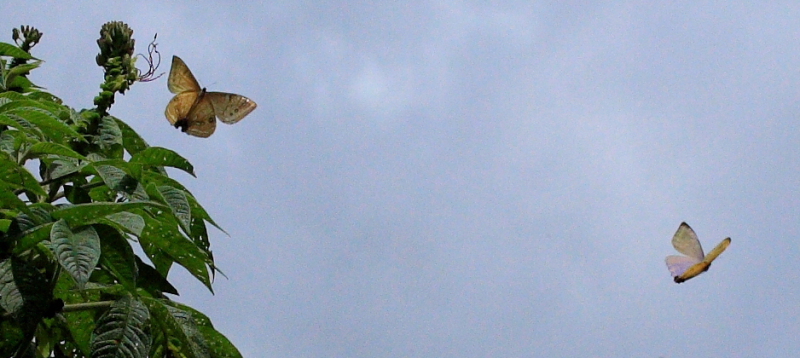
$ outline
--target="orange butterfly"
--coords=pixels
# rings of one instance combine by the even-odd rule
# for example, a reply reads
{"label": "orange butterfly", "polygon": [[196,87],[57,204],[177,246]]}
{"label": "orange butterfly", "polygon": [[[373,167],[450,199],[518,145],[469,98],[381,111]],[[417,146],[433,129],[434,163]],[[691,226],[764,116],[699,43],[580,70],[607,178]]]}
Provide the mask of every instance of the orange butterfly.
{"label": "orange butterfly", "polygon": [[223,123],[230,124],[238,122],[254,110],[257,106],[255,102],[246,97],[236,94],[220,92],[206,92],[206,88],[201,88],[186,64],[178,56],[173,56],[172,65],[168,79],[168,88],[170,92],[176,94],[170,101],[165,110],[165,115],[171,124],[190,135],[206,138],[215,132],[217,116]]}

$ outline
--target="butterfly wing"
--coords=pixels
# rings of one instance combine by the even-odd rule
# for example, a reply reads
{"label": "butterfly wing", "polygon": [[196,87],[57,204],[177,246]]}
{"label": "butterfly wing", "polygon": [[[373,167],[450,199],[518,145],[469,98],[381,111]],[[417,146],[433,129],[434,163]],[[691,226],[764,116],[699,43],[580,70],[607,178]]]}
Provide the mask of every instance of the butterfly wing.
{"label": "butterfly wing", "polygon": [[171,93],[180,93],[188,91],[197,92],[201,91],[199,84],[185,63],[177,56],[173,56],[171,70],[168,79],[168,88]]}
{"label": "butterfly wing", "polygon": [[181,92],[173,97],[168,104],[165,111],[165,115],[169,122],[173,125],[182,120],[185,120],[197,100],[200,92]]}
{"label": "butterfly wing", "polygon": [[184,118],[175,123],[176,128],[180,127],[182,131],[194,136],[205,138],[214,133],[216,126],[216,118],[214,113],[214,109],[210,101],[205,92],[201,92],[199,97],[194,105]]}
{"label": "butterfly wing", "polygon": [[257,106],[255,102],[246,97],[237,94],[218,92],[207,92],[206,97],[211,102],[215,114],[221,121],[227,124],[232,124],[238,122],[254,110]]}
{"label": "butterfly wing", "polygon": [[683,275],[689,268],[698,263],[702,262],[690,257],[674,255],[666,256],[666,264],[670,272],[673,277],[677,277]]}
{"label": "butterfly wing", "polygon": [[731,242],[731,238],[726,238],[721,242],[711,251],[706,255],[703,261],[708,263],[710,265],[721,253],[727,249]]}
{"label": "butterfly wing", "polygon": [[698,263],[691,266],[687,269],[681,275],[674,277],[674,282],[681,283],[690,279],[708,270],[711,264],[705,261],[702,261]]}
{"label": "butterfly wing", "polygon": [[697,236],[690,226],[684,222],[682,222],[672,239],[672,244],[677,251],[681,253],[697,260],[697,262],[704,260],[704,254],[700,243]]}

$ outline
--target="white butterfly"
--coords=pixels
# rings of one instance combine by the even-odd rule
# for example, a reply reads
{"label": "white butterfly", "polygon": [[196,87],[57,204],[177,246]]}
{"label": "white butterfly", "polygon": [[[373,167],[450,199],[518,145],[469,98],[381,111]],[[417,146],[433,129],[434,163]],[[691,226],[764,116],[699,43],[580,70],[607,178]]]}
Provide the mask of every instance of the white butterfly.
{"label": "white butterfly", "polygon": [[165,110],[165,115],[171,124],[188,134],[199,137],[209,137],[216,129],[216,116],[224,123],[231,124],[238,122],[256,108],[256,103],[248,98],[237,94],[218,92],[206,92],[206,89],[201,87],[185,63],[178,56],[173,56],[172,65],[168,79],[168,88],[171,92],[176,94],[171,100]]}
{"label": "white butterfly", "polygon": [[712,262],[728,247],[731,242],[731,238],[726,238],[715,247],[708,255],[704,255],[703,250],[697,236],[688,224],[683,221],[671,241],[675,249],[686,256],[671,255],[666,257],[666,264],[676,283],[680,283],[690,279],[708,270]]}

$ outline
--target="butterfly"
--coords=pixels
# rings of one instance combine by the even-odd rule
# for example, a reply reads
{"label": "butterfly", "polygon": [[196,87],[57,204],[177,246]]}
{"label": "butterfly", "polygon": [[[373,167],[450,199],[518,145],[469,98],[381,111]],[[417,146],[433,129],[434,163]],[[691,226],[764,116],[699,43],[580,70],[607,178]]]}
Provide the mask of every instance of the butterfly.
{"label": "butterfly", "polygon": [[680,283],[690,279],[708,270],[711,264],[731,243],[731,239],[727,238],[723,240],[710,252],[705,256],[703,250],[697,236],[688,224],[683,221],[680,225],[672,240],[672,243],[675,249],[686,256],[671,255],[666,257],[666,264],[676,283]]}
{"label": "butterfly", "polygon": [[193,136],[207,138],[216,130],[216,116],[224,123],[231,124],[238,122],[254,110],[257,106],[255,102],[246,97],[236,94],[220,92],[207,92],[205,88],[201,88],[186,64],[177,56],[173,56],[171,68],[168,79],[168,90],[175,95],[166,106],[165,115],[169,122],[181,131]]}

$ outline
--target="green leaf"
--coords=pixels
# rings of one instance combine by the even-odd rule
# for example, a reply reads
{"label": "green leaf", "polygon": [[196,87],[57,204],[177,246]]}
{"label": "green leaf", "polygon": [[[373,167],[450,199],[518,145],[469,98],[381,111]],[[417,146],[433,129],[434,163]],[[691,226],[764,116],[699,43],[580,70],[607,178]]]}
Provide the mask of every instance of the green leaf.
{"label": "green leaf", "polygon": [[0,263],[0,305],[6,312],[13,313],[20,311],[24,303],[22,294],[17,287],[14,281],[14,276],[12,270],[12,262],[10,258],[1,262]]}
{"label": "green leaf", "polygon": [[21,76],[17,76],[9,83],[7,88],[24,93],[29,93],[32,91],[41,89],[41,87],[35,85],[26,77]]}
{"label": "green leaf", "polygon": [[16,87],[12,84],[18,76],[23,75],[29,74],[30,71],[40,66],[41,61],[36,61],[31,63],[23,64],[19,65],[12,68],[6,73],[5,83],[7,84],[7,88],[11,88]]}
{"label": "green leaf", "polygon": [[[53,160],[47,168],[48,170],[48,175],[49,179],[56,179],[60,178],[76,173],[82,169],[86,164],[86,163],[73,158],[65,158],[61,157],[63,158]],[[51,158],[49,156],[48,160]]]}
{"label": "green leaf", "polygon": [[56,210],[51,213],[52,217],[58,219],[65,219],[69,225],[75,226],[89,224],[99,222],[99,220],[112,214],[139,208],[152,208],[158,210],[169,210],[169,208],[160,203],[145,201],[139,202],[113,203],[103,202],[86,204],[72,205],[65,206]]}
{"label": "green leaf", "polygon": [[131,163],[140,163],[155,166],[160,166],[173,167],[184,171],[193,176],[195,176],[192,165],[184,158],[171,150],[159,147],[149,147],[132,156],[130,160]]}
{"label": "green leaf", "polygon": [[4,208],[11,208],[15,209],[24,213],[30,213],[27,205],[18,196],[13,193],[13,189],[8,185],[0,181],[0,204]]}
{"label": "green leaf", "polygon": [[11,102],[20,101],[27,99],[27,96],[24,95],[16,92],[10,91],[8,92],[4,92],[0,93],[0,107],[2,107],[6,104]]}
{"label": "green leaf", "polygon": [[124,122],[120,120],[115,118],[118,126],[122,134],[123,142],[123,146],[129,154],[134,155],[149,147],[149,145],[129,126]]}
{"label": "green leaf", "polygon": [[116,166],[106,165],[99,165],[95,163],[94,167],[105,183],[111,189],[129,196],[133,200],[147,200],[148,197],[144,189],[138,181],[126,171]]}
{"label": "green leaf", "polygon": [[54,109],[61,110],[64,106],[32,99],[24,95],[20,97],[14,96],[11,101],[1,106],[0,107],[0,113],[5,113],[23,110],[38,109],[44,110],[46,112],[54,112]]}
{"label": "green leaf", "polygon": [[188,194],[187,199],[189,202],[192,209],[192,218],[199,218],[208,222],[227,235],[227,232],[214,222],[210,216],[189,191],[179,182],[162,174],[151,172],[142,172],[142,182],[147,183],[154,183],[159,186],[163,186],[164,185],[176,188],[181,190]]}
{"label": "green leaf", "polygon": [[150,336],[146,333],[151,315],[143,303],[129,296],[125,296],[115,302],[107,312],[102,315],[98,321],[92,338],[91,347],[93,358],[115,358],[120,357],[143,358],[148,356],[150,341]]}
{"label": "green leaf", "polygon": [[11,258],[0,262],[0,306],[6,311],[12,313],[25,332],[32,333],[41,319],[44,312],[48,307],[52,297],[46,278],[36,268],[17,258]]}
{"label": "green leaf", "polygon": [[21,329],[17,326],[13,320],[0,320],[0,337],[4,337],[0,342],[0,357],[13,357],[16,353],[20,343],[24,341],[29,342],[25,338],[25,336]]}
{"label": "green leaf", "polygon": [[212,357],[217,358],[242,358],[241,354],[231,342],[223,335],[214,328],[209,318],[201,312],[193,308],[174,301],[167,301],[163,303],[190,313],[196,324],[199,331],[203,336],[207,344]]}
{"label": "green leaf", "polygon": [[[61,314],[66,321],[64,327],[68,330],[74,344],[81,353],[83,357],[91,357],[90,343],[92,331],[95,326],[97,315],[93,310],[79,310],[77,311],[66,311]],[[60,274],[55,288],[56,296],[64,301],[67,305],[80,304],[88,302],[96,302],[101,301],[101,294],[97,291],[84,290],[79,292],[74,289],[75,283],[71,276],[67,274]],[[90,282],[88,286],[93,284]]]}
{"label": "green leaf", "polygon": [[175,220],[163,215],[156,215],[156,218],[145,216],[145,229],[140,237],[140,242],[144,251],[148,254],[152,261],[157,264],[156,268],[163,274],[164,272],[158,263],[160,258],[152,256],[158,253],[165,254],[173,261],[182,266],[205,285],[213,293],[207,265],[210,261],[207,255],[194,244],[181,234],[177,227]]}
{"label": "green leaf", "polygon": [[110,116],[106,116],[101,118],[98,129],[99,135],[95,140],[96,144],[105,149],[117,145],[122,146],[123,144],[122,132],[115,118]]}
{"label": "green leaf", "polygon": [[130,292],[134,292],[136,288],[136,282],[138,279],[138,271],[134,253],[130,244],[116,229],[110,226],[102,225],[96,225],[95,227],[100,237],[101,252],[100,261],[101,267],[111,272],[118,281]]}
{"label": "green leaf", "polygon": [[52,102],[55,104],[62,105],[63,101],[56,96],[47,92],[41,91],[33,91],[26,96],[27,98],[36,100],[41,101],[45,101]]}
{"label": "green leaf", "polygon": [[177,289],[169,283],[165,277],[154,268],[141,260],[138,256],[135,256],[136,262],[139,272],[139,279],[137,283],[137,286],[149,293],[154,297],[162,297],[164,292],[176,295],[179,295]]}
{"label": "green leaf", "polygon": [[30,172],[25,168],[16,163],[7,155],[0,153],[0,180],[8,184],[15,189],[22,188],[40,196],[46,196],[47,194]]}
{"label": "green leaf", "polygon": [[159,186],[157,187],[153,184],[149,184],[147,190],[148,194],[152,197],[156,197],[168,205],[171,209],[172,213],[186,233],[190,233],[191,215],[191,209],[186,194],[181,190],[168,186]]}
{"label": "green leaf", "polygon": [[[36,142],[36,140],[30,137],[26,132],[18,130],[5,130],[0,133],[0,150],[12,158],[17,158],[21,159],[23,157],[22,153],[27,146],[29,142]],[[9,118],[6,116],[0,114],[0,122],[4,118]]]}
{"label": "green leaf", "polygon": [[8,219],[0,219],[0,232],[8,232],[10,226],[12,222],[12,220]]}
{"label": "green leaf", "polygon": [[173,355],[195,358],[211,357],[208,347],[194,320],[189,312],[164,304],[165,300],[143,298],[143,302],[146,304],[153,316],[154,320],[163,331],[165,336],[169,338],[170,348],[175,354]]}
{"label": "green leaf", "polygon": [[35,157],[45,154],[55,155],[77,159],[86,161],[90,161],[86,157],[76,152],[68,147],[61,144],[48,142],[40,142],[31,146],[28,152]]}
{"label": "green leaf", "polygon": [[22,59],[26,60],[34,58],[27,52],[14,45],[0,42],[0,56],[5,56]]}
{"label": "green leaf", "polygon": [[87,109],[81,112],[78,112],[69,107],[67,115],[65,119],[67,123],[72,125],[78,128],[83,128],[83,129],[87,128],[92,121],[82,114],[85,112],[90,113]]}
{"label": "green leaf", "polygon": [[100,239],[95,229],[91,226],[86,226],[75,232],[71,231],[65,220],[59,220],[52,227],[50,237],[51,247],[59,263],[75,280],[79,289],[83,289],[91,274],[97,265],[100,258],[101,252]]}
{"label": "green leaf", "polygon": [[44,109],[32,107],[22,107],[9,112],[9,115],[14,114],[24,119],[28,122],[34,125],[51,139],[61,142],[65,142],[69,139],[77,139],[84,140],[82,136],[72,128],[65,124],[54,114]]}
{"label": "green leaf", "polygon": [[41,242],[49,239],[51,228],[53,224],[51,221],[51,223],[41,224],[27,230],[18,242],[14,249],[14,253],[19,255],[28,250],[31,249]]}
{"label": "green leaf", "polygon": [[36,226],[42,224],[50,223],[54,221],[49,213],[57,209],[52,204],[44,203],[36,203],[28,206],[30,212],[21,214],[15,218],[19,232],[23,232]]}
{"label": "green leaf", "polygon": [[144,219],[140,215],[130,212],[125,211],[113,214],[112,214],[101,220],[100,222],[110,225],[127,232],[137,236],[140,236],[145,225]]}
{"label": "green leaf", "polygon": [[15,218],[9,230],[9,236],[17,238],[17,244],[14,249],[14,253],[18,255],[34,247],[49,237],[53,220],[49,212],[54,208],[50,205],[41,203],[28,206],[28,213],[22,213]]}
{"label": "green leaf", "polygon": [[[24,118],[18,115],[10,113],[5,114],[0,114],[0,124],[8,125],[10,127],[15,128],[33,138],[29,138],[32,142],[35,138],[36,141],[43,139],[45,136],[43,132],[33,124]],[[6,118],[11,120],[10,122],[5,119]]]}

